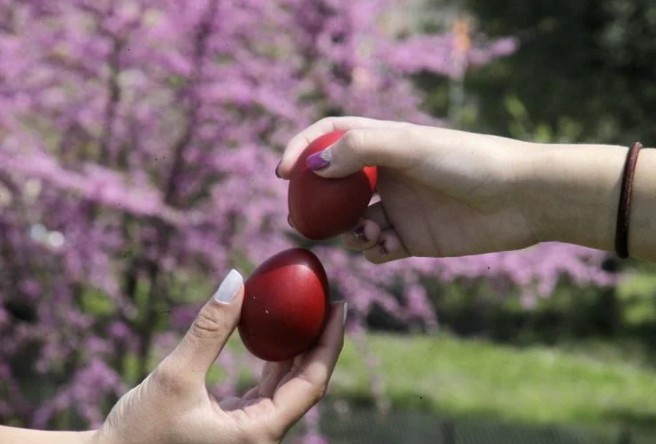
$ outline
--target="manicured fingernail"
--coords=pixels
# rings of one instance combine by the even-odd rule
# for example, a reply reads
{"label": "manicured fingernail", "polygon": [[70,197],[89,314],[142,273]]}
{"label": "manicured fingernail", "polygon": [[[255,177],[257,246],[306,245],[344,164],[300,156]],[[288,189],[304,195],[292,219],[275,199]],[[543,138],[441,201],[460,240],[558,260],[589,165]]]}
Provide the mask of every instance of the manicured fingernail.
{"label": "manicured fingernail", "polygon": [[282,162],[281,160],[277,165],[275,169],[275,173],[276,177],[281,178],[283,177],[280,174],[279,169]]}
{"label": "manicured fingernail", "polygon": [[354,233],[355,236],[358,241],[363,242],[368,242],[368,239],[365,232],[365,226],[366,225],[362,224],[355,228]]}
{"label": "manicured fingernail", "polygon": [[332,149],[329,147],[317,153],[315,153],[309,156],[306,161],[307,165],[310,170],[315,171],[323,169],[329,166],[331,162],[332,158]]}
{"label": "manicured fingernail", "polygon": [[237,270],[232,269],[225,278],[213,296],[216,301],[223,304],[230,304],[237,294],[243,283],[243,278]]}
{"label": "manicured fingernail", "polygon": [[293,228],[294,228],[294,226],[292,222],[291,215],[288,215],[287,220],[289,226]]}
{"label": "manicured fingernail", "polygon": [[348,309],[348,303],[346,302],[344,302],[343,313],[343,324],[345,324],[347,319]]}

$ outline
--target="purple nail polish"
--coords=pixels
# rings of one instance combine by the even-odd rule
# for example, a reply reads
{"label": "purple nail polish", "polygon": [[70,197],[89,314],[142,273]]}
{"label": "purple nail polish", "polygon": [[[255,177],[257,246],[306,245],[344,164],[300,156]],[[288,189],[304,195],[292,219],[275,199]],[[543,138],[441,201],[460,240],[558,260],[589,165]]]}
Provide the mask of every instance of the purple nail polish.
{"label": "purple nail polish", "polygon": [[282,161],[280,161],[277,165],[275,169],[275,174],[277,178],[282,178],[282,176],[280,174],[279,169]]}
{"label": "purple nail polish", "polygon": [[328,148],[321,151],[313,154],[308,157],[306,161],[307,165],[310,170],[315,171],[323,169],[329,166],[332,159],[332,149]]}

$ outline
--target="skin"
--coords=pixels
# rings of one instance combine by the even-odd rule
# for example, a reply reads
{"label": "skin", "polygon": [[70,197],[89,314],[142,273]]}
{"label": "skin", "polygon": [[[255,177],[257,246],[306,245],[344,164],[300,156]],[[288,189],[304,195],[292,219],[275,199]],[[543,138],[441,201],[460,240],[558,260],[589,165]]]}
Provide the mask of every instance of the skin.
{"label": "skin", "polygon": [[[305,146],[320,135],[333,130],[346,130],[345,135],[330,148],[330,166],[315,172],[325,178],[344,177],[366,166],[377,166],[379,170],[378,192],[381,200],[369,207],[360,224],[342,237],[346,247],[361,251],[370,262],[380,263],[412,256],[435,257],[457,256],[520,249],[545,241],[561,241],[604,250],[613,250],[622,172],[628,147],[587,144],[540,144],[493,136],[399,122],[376,120],[358,117],[331,117],[320,120],[293,137],[287,145],[276,173],[287,180],[292,167]],[[634,179],[629,250],[633,257],[649,260],[656,260],[656,222],[654,200],[656,196],[656,179],[652,173],[656,165],[656,151],[643,148],[640,154]]]}
{"label": "skin", "polygon": [[10,444],[77,444],[157,444],[279,443],[292,425],[323,396],[343,344],[345,303],[333,303],[327,326],[316,346],[307,353],[285,362],[266,363],[259,384],[240,397],[215,399],[208,393],[205,382],[206,375],[237,325],[243,298],[243,285],[229,304],[220,303],[212,299],[203,307],[188,332],[173,352],[140,384],[124,395],[113,408],[100,429],[86,432],[58,432],[30,430],[0,426],[0,442]]}

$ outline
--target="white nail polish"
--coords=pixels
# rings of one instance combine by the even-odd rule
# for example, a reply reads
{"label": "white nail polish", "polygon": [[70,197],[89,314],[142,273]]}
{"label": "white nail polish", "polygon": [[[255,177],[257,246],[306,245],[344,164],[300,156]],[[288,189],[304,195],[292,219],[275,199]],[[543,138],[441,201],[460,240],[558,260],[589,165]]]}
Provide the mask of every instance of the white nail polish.
{"label": "white nail polish", "polygon": [[348,303],[346,302],[344,302],[343,313],[343,324],[345,325],[347,317],[348,311]]}
{"label": "white nail polish", "polygon": [[321,151],[320,155],[321,159],[327,163],[331,162],[333,157],[333,153],[332,146],[331,146]]}
{"label": "white nail polish", "polygon": [[223,304],[230,304],[243,284],[243,278],[237,270],[232,269],[225,278],[216,291],[213,296],[216,301]]}

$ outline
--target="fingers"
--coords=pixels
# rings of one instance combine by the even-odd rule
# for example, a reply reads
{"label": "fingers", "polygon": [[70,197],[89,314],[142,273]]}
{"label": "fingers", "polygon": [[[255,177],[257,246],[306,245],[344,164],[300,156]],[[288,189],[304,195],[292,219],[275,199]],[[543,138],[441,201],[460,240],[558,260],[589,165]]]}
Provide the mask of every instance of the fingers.
{"label": "fingers", "polygon": [[344,323],[346,312],[346,303],[332,304],[330,318],[326,327],[316,346],[304,356],[291,377],[280,385],[273,395],[273,401],[276,407],[277,415],[276,420],[283,426],[288,426],[297,420],[308,410],[321,399],[325,391],[343,345],[344,335]]}
{"label": "fingers", "polygon": [[382,232],[379,224],[371,220],[363,219],[354,229],[346,233],[341,236],[342,242],[345,247],[354,250],[362,251],[373,247],[377,242]]}
{"label": "fingers", "polygon": [[378,242],[383,230],[391,228],[391,225],[387,218],[384,208],[381,202],[376,202],[368,207],[359,223],[354,229],[349,232],[343,234],[341,237],[342,242],[346,248],[362,251],[372,247]]}
{"label": "fingers", "polygon": [[293,366],[294,360],[274,362],[266,362],[262,370],[262,375],[259,384],[246,392],[243,396],[243,400],[250,400],[260,398],[270,398],[274,395],[275,390],[282,380],[289,372]]}
{"label": "fingers", "polygon": [[287,373],[289,372],[293,365],[293,360],[287,360],[289,361],[275,362],[269,362],[265,363],[262,373],[262,376],[257,388],[255,395],[262,398],[271,398],[273,395],[278,385]]}
{"label": "fingers", "polygon": [[378,165],[387,166],[389,162],[393,162],[389,155],[399,152],[398,148],[403,146],[403,138],[398,130],[410,127],[408,123],[370,119],[359,117],[330,117],[318,121],[292,138],[286,148],[277,171],[281,177],[288,178],[294,164],[303,150],[314,140],[325,133],[337,130],[343,130],[348,132],[334,146],[333,155],[330,166],[322,170],[321,175],[328,177],[339,177],[353,173],[366,165]]}
{"label": "fingers", "polygon": [[201,309],[189,330],[173,352],[160,364],[157,370],[171,372],[183,379],[205,384],[205,377],[236,326],[239,318],[244,290],[242,277],[236,270],[232,270],[226,277],[210,300]]}
{"label": "fingers", "polygon": [[383,204],[379,201],[369,206],[365,212],[359,224],[354,227],[350,232],[345,233],[340,237],[344,246],[350,249],[361,251],[367,250],[374,247],[380,243],[384,233],[389,232],[393,227],[387,217]]}
{"label": "fingers", "polygon": [[373,246],[363,251],[363,253],[366,259],[375,264],[379,264],[408,257],[411,255],[404,246],[400,239],[394,231],[390,229],[382,232],[381,235]]}
{"label": "fingers", "polygon": [[342,235],[341,239],[344,246],[350,249],[363,252],[365,257],[371,262],[377,264],[408,257],[411,255],[399,237],[394,229],[389,223],[385,214],[382,204],[379,202],[370,206],[367,210],[364,217],[354,229]]}
{"label": "fingers", "polygon": [[363,252],[366,259],[373,263],[378,264],[412,256],[393,229],[381,230],[379,226],[370,220],[366,220],[354,230],[342,236],[342,241],[345,246],[350,249]]}

